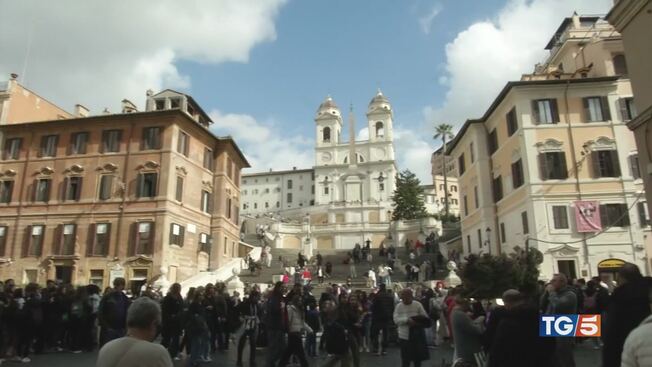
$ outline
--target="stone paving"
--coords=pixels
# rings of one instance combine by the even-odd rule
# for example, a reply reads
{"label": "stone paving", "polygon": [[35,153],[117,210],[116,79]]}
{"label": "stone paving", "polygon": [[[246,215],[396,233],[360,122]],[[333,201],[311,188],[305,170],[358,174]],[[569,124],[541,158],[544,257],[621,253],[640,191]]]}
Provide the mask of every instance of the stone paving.
{"label": "stone paving", "polygon": [[[25,365],[39,367],[87,367],[94,366],[98,353],[87,353],[75,354],[62,352],[32,356],[32,362]],[[361,353],[361,366],[386,367],[400,366],[400,357],[398,349],[390,347],[388,355],[380,357],[367,353]],[[592,344],[586,342],[577,346],[575,352],[577,367],[600,367],[600,351],[591,348]],[[430,361],[422,365],[426,367],[440,367],[443,360],[450,362],[453,350],[449,345],[430,349]],[[227,367],[235,366],[235,348],[231,347],[230,351],[217,353],[212,356],[214,362],[202,364],[207,367]],[[257,352],[257,367],[264,367],[264,350],[260,348]],[[309,359],[310,367],[316,367],[321,365],[324,360],[323,358]],[[249,366],[247,356],[248,348],[244,352],[245,357],[244,366]],[[175,361],[175,367],[186,366],[182,361]],[[7,362],[3,365],[15,365],[16,363]]]}

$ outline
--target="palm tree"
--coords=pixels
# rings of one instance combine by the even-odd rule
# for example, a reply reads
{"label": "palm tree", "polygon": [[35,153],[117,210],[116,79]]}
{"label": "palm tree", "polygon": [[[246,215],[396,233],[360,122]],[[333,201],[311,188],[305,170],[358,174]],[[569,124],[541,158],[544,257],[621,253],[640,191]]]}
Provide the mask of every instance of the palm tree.
{"label": "palm tree", "polygon": [[451,124],[442,123],[435,126],[435,134],[432,139],[441,139],[442,143],[443,177],[444,177],[445,211],[446,217],[450,216],[449,215],[449,204],[447,178],[447,163],[446,159],[447,141],[454,136],[452,132],[453,128]]}

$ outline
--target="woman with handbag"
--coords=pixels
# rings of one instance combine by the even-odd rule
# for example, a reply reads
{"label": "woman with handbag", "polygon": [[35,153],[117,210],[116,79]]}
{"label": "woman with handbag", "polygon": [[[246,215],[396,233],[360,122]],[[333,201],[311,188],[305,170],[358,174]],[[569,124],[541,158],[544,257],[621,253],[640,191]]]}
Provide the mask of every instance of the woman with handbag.
{"label": "woman with handbag", "polygon": [[401,302],[396,306],[393,316],[394,321],[398,328],[399,343],[401,353],[402,367],[409,367],[411,363],[416,367],[420,367],[422,361],[429,359],[429,355],[426,340],[424,327],[430,327],[431,323],[421,303],[413,301],[413,294],[411,288],[406,288],[401,291]]}

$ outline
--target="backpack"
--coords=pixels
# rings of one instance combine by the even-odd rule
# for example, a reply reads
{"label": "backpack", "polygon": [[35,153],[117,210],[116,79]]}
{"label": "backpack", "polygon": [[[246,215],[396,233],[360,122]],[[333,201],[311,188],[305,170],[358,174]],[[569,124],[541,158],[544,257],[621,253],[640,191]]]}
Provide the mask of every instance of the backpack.
{"label": "backpack", "polygon": [[346,354],[349,345],[348,340],[348,332],[344,326],[337,322],[334,322],[324,327],[325,346],[328,354],[337,355],[342,355]]}

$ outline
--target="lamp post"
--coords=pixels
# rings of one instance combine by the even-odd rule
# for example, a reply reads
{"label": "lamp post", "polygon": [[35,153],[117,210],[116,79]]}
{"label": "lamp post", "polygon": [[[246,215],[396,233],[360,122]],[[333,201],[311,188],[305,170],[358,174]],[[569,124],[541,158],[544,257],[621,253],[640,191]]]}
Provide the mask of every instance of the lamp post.
{"label": "lamp post", "polygon": [[486,233],[486,240],[485,242],[488,247],[488,253],[491,254],[492,254],[491,243],[491,230],[488,226],[485,231]]}

